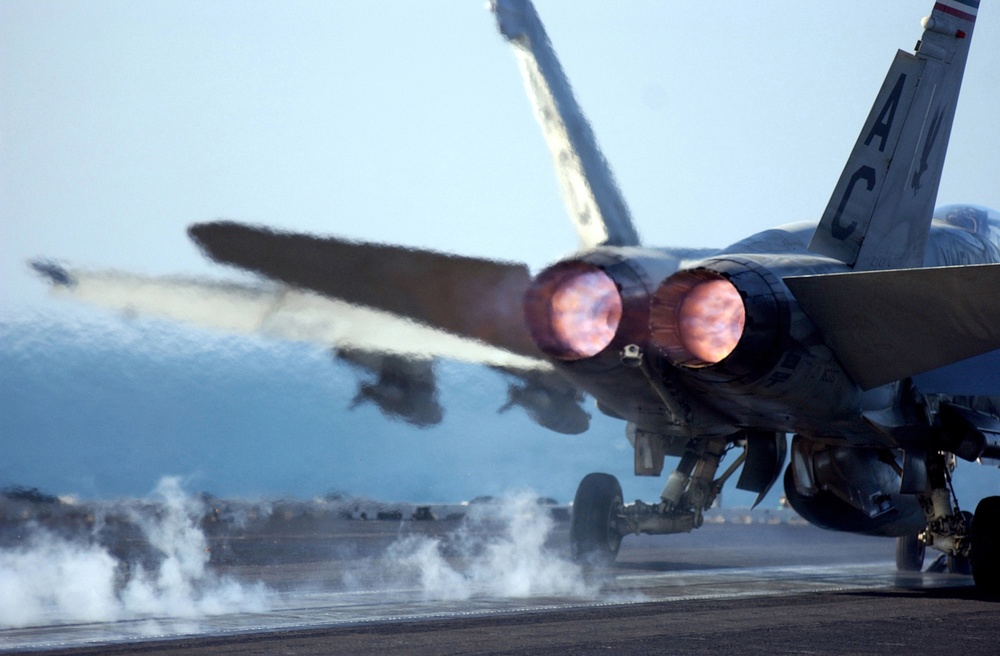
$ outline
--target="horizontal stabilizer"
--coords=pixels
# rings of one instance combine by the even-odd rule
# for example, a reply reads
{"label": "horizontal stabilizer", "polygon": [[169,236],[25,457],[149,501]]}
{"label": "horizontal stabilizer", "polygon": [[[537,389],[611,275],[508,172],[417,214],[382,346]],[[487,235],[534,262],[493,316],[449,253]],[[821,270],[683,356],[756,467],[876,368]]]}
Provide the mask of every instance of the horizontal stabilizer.
{"label": "horizontal stabilizer", "polygon": [[216,222],[190,226],[189,234],[213,260],[252,271],[297,288],[311,290],[328,297],[392,313],[453,334],[474,339],[523,355],[542,358],[524,325],[522,299],[531,279],[527,266],[457,256],[379,244],[361,243],[309,235],[276,232],[268,229],[229,222]]}
{"label": "horizontal stabilizer", "polygon": [[994,292],[1000,288],[1000,264],[872,271],[788,277],[784,280],[804,311],[821,331],[849,374],[862,388],[867,389],[940,368],[962,360],[1000,349],[1000,296]]}

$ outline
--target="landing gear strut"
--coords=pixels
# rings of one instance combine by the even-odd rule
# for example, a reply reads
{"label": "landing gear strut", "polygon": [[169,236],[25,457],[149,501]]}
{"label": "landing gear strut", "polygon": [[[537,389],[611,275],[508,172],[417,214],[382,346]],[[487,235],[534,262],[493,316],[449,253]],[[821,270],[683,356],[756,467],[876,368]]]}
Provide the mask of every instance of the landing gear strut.
{"label": "landing gear strut", "polygon": [[[955,465],[954,455],[939,452],[926,454],[928,492],[918,497],[927,521],[927,528],[916,537],[921,545],[928,546],[944,553],[947,558],[947,568],[949,572],[959,574],[970,574],[970,564],[972,514],[959,509],[951,483],[951,473]],[[897,542],[897,565],[901,570],[905,569],[900,562]]]}
{"label": "landing gear strut", "polygon": [[595,473],[589,474],[581,483],[575,496],[571,526],[571,546],[574,559],[583,563],[598,566],[610,565],[616,558],[622,537],[630,533],[662,534],[688,532],[703,525],[703,511],[712,505],[725,483],[746,459],[744,452],[720,477],[714,477],[731,442],[729,438],[715,438],[694,443],[668,479],[658,504],[649,504],[639,501],[627,505],[623,504],[620,484],[612,475]]}

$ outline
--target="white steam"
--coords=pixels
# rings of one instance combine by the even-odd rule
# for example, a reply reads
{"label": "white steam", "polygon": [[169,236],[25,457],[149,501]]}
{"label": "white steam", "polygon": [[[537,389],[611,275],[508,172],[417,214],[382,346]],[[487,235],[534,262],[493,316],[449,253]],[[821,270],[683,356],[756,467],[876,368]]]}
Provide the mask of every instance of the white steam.
{"label": "white steam", "polygon": [[155,493],[157,512],[132,513],[130,519],[137,524],[156,557],[155,566],[148,569],[141,564],[120,562],[92,537],[87,541],[73,541],[40,529],[30,536],[22,548],[0,551],[0,627],[5,628],[72,622],[109,621],[152,617],[187,618],[267,609],[270,593],[261,585],[248,586],[214,574],[207,569],[210,556],[207,540],[197,524],[203,510],[200,504],[183,493],[178,478],[161,479]]}
{"label": "white steam", "polygon": [[[177,478],[162,479],[152,501],[111,506],[85,535],[72,539],[36,526],[18,547],[0,550],[0,629],[84,622],[138,620],[155,633],[158,619],[196,620],[207,616],[246,612],[261,612],[285,605],[282,596],[260,584],[248,585],[217,574],[211,569],[209,543],[199,524],[207,514],[201,501],[184,494]],[[403,530],[411,533],[359,568],[354,560],[344,576],[349,589],[358,586],[388,595],[385,601],[416,596],[428,601],[448,601],[550,597],[597,598],[601,592],[599,582],[588,581],[580,567],[568,559],[567,549],[548,546],[554,527],[550,506],[539,504],[534,493],[520,493],[491,504],[472,505],[458,530],[444,532],[446,524],[406,523]],[[438,537],[417,534],[428,529]],[[117,552],[130,554],[116,559]]]}
{"label": "white steam", "polygon": [[422,536],[409,536],[395,543],[386,554],[390,562],[418,585],[426,600],[462,600],[479,597],[522,598],[556,595],[560,596],[593,597],[598,593],[598,587],[586,581],[581,568],[546,545],[554,524],[548,507],[539,504],[532,493],[520,493],[507,497],[495,506],[481,507],[472,506],[463,526],[456,534],[445,539]]}
{"label": "white steam", "polygon": [[115,594],[114,586],[117,561],[103,548],[93,545],[74,544],[44,531],[32,535],[24,549],[0,552],[0,629],[54,623],[61,620],[90,622],[117,619],[121,616],[121,606]]}

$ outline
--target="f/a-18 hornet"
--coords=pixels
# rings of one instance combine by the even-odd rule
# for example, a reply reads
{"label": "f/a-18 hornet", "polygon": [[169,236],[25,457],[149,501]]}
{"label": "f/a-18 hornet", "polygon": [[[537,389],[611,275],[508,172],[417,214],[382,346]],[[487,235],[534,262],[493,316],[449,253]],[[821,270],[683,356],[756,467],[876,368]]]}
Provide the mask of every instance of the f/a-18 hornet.
{"label": "f/a-18 hornet", "polygon": [[[571,527],[572,553],[583,562],[610,563],[627,534],[687,532],[699,527],[723,485],[743,465],[736,485],[763,498],[782,473],[787,502],[806,519],[821,527],[897,538],[897,567],[919,571],[927,546],[944,553],[953,572],[971,569],[977,587],[1000,594],[1000,495],[981,500],[974,515],[959,508],[951,484],[956,458],[996,465],[1000,455],[1000,307],[1000,264],[1000,214],[975,205],[934,206],[980,0],[937,0],[914,50],[897,52],[821,219],[768,229],[717,251],[645,247],[530,1],[493,0],[499,32],[512,45],[558,175],[561,191],[580,238],[582,249],[531,277],[528,267],[411,249],[286,233],[224,221],[192,225],[188,233],[211,259],[263,275],[260,286],[246,286],[67,269],[49,262],[33,263],[60,291],[85,301],[208,325],[331,344],[340,357],[379,376],[358,397],[421,426],[441,420],[430,363],[436,356],[484,363],[513,377],[509,399],[542,425],[569,434],[587,429],[589,417],[579,404],[588,393],[601,412],[624,421],[638,476],[660,476],[666,456],[680,458],[657,501],[624,503],[618,480],[604,473],[587,474],[575,494]],[[723,470],[721,463],[731,449],[740,454]]]}

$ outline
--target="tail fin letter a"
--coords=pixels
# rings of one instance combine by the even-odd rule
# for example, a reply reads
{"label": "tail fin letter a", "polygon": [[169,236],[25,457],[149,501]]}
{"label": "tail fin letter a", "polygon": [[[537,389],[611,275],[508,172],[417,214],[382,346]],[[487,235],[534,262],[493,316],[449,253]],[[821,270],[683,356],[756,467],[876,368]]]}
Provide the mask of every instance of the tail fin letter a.
{"label": "tail fin letter a", "polygon": [[886,103],[883,107],[865,142],[865,146],[869,146],[875,136],[880,137],[880,142],[878,148],[880,152],[884,152],[886,144],[903,88],[906,78],[906,74],[901,74],[898,79],[894,88]]}

